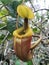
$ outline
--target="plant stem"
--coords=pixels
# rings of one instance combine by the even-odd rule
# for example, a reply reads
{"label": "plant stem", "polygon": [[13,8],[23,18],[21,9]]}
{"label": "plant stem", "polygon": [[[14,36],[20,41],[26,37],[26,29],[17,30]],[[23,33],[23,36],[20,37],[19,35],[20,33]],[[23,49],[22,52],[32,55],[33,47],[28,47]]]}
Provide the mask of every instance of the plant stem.
{"label": "plant stem", "polygon": [[28,18],[25,18],[24,21],[24,29],[25,31],[28,27]]}
{"label": "plant stem", "polygon": [[0,30],[4,29],[7,25],[6,25],[2,27],[1,26]]}
{"label": "plant stem", "polygon": [[16,20],[17,20],[16,25],[17,30],[18,28],[18,23],[19,23],[18,19],[19,17],[17,13]]}
{"label": "plant stem", "polygon": [[2,41],[3,46],[4,44],[3,45],[4,42],[7,38],[10,33],[9,30],[6,35]]}
{"label": "plant stem", "polygon": [[38,10],[33,12],[36,12],[45,10],[49,11],[49,9],[40,9]]}
{"label": "plant stem", "polygon": [[28,25],[28,18],[25,18],[24,21],[24,29],[18,34],[22,35],[20,34],[25,34],[26,29],[27,31]]}

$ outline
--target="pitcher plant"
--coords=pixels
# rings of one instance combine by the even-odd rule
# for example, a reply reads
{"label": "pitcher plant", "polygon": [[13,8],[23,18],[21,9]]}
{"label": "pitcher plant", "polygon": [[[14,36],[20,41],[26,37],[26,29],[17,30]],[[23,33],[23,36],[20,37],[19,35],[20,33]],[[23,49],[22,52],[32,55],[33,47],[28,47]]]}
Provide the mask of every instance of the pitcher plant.
{"label": "pitcher plant", "polygon": [[[32,10],[27,6],[22,4],[20,4],[17,8],[17,10],[18,16],[22,17],[24,21],[24,22],[23,26],[17,29],[13,32],[14,40],[14,49],[16,56],[19,56],[17,57],[23,61],[27,61],[32,60],[33,56],[32,50],[40,43],[41,39],[41,37],[39,36],[35,36],[34,33],[28,23],[29,18],[30,20],[34,18],[34,14]],[[35,37],[33,36],[38,37],[40,38],[33,44],[32,43],[31,45],[32,37]]]}

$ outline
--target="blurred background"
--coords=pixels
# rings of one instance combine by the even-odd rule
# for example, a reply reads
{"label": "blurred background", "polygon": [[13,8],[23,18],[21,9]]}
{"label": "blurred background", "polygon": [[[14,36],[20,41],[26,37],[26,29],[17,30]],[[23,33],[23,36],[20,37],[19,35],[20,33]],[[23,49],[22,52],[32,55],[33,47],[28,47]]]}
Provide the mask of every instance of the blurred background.
{"label": "blurred background", "polygon": [[[25,65],[29,65],[29,64],[31,65],[31,63],[27,62],[30,63],[28,64],[26,62],[22,62],[21,60],[16,57],[13,49],[13,32],[16,28],[17,30],[17,23],[19,28],[20,27],[23,25],[23,19],[20,17],[17,18],[17,11],[16,10],[18,5],[22,3],[23,1],[23,0],[0,0],[0,65]],[[24,0],[24,4],[25,5],[29,6],[33,11],[35,16],[35,18],[31,20],[29,20],[29,24],[33,31],[35,35],[41,35],[42,36],[42,40],[38,46],[33,50],[34,52],[34,56],[32,60],[33,64],[34,65],[38,65],[36,64],[41,65],[49,65],[49,0]],[[34,39],[33,39],[32,42],[36,40]]]}

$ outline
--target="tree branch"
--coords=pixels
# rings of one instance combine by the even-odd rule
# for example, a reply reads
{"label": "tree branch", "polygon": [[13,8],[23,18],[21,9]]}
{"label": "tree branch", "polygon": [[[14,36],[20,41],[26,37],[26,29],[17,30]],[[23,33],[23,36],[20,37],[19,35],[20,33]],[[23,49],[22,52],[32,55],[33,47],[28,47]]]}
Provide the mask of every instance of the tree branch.
{"label": "tree branch", "polygon": [[40,9],[38,10],[33,12],[36,12],[45,10],[49,11],[49,9]]}
{"label": "tree branch", "polygon": [[0,18],[1,19],[7,16],[9,16],[9,14],[7,14],[1,17]]}
{"label": "tree branch", "polygon": [[28,1],[30,2],[32,7],[34,10],[35,12],[35,9],[31,1],[31,0]]}
{"label": "tree branch", "polygon": [[5,26],[1,27],[0,30],[1,30],[7,26],[6,24]]}
{"label": "tree branch", "polygon": [[9,33],[9,30],[6,35],[2,41],[3,46],[5,44],[3,44],[7,37],[8,37]]}
{"label": "tree branch", "polygon": [[0,5],[2,5],[1,3]]}
{"label": "tree branch", "polygon": [[0,10],[4,7],[3,4],[0,8]]}

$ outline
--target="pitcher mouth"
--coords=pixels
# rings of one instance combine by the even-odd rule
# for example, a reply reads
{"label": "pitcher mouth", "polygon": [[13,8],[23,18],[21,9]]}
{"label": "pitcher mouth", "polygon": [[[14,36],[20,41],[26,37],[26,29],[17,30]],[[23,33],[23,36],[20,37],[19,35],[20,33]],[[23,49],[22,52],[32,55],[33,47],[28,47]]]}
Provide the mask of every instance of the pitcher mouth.
{"label": "pitcher mouth", "polygon": [[[23,38],[29,37],[32,36],[32,34],[34,34],[32,30],[29,26],[26,31],[23,31],[24,30],[24,27],[22,27],[18,29],[13,32],[13,36],[14,36],[21,39]],[[22,33],[20,33],[21,31]],[[23,31],[23,32],[22,31]]]}

